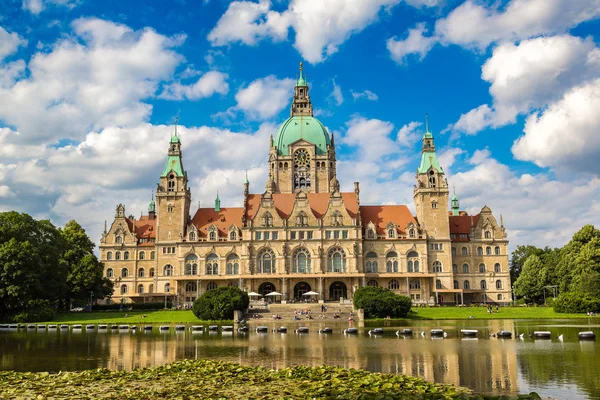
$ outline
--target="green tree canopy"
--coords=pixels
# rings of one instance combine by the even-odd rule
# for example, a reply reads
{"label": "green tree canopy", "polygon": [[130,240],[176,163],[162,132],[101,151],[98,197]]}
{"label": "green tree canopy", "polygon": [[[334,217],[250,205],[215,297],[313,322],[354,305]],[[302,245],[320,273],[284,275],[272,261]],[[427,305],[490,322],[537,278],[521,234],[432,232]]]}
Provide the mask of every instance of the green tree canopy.
{"label": "green tree canopy", "polygon": [[354,307],[357,309],[363,309],[366,318],[383,318],[387,317],[396,318],[402,318],[406,317],[411,308],[411,302],[410,297],[398,295],[387,289],[379,287],[372,287],[366,286],[358,289],[353,298]]}
{"label": "green tree canopy", "polygon": [[247,310],[249,303],[249,299],[248,294],[237,287],[231,286],[226,286],[207,291],[194,301],[192,308],[194,315],[201,320],[229,320],[233,319],[234,310]]}

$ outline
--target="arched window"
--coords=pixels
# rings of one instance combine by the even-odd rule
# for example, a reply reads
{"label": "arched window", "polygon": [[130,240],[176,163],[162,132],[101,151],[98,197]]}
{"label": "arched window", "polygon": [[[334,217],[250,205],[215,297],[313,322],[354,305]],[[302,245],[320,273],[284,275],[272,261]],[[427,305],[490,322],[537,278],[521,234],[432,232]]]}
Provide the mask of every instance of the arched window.
{"label": "arched window", "polygon": [[463,256],[467,256],[468,255],[468,251],[467,247],[463,247],[462,246],[461,253]]}
{"label": "arched window", "polygon": [[468,281],[464,281],[463,284],[463,288],[466,289],[470,289],[470,282]]}
{"label": "arched window", "polygon": [[217,235],[215,231],[211,231],[209,234],[209,240],[212,241],[216,241],[217,239]]}
{"label": "arched window", "polygon": [[144,288],[143,284],[139,284],[138,287],[138,294],[143,294],[144,292]]}
{"label": "arched window", "polygon": [[432,201],[431,206],[432,204],[432,209],[437,209],[438,205],[439,204],[435,201]]}
{"label": "arched window", "polygon": [[189,241],[195,241],[196,239],[196,237],[195,232],[190,232],[189,235]]}
{"label": "arched window", "polygon": [[415,230],[414,229],[410,229],[409,232],[409,238],[415,238],[416,236]]}
{"label": "arched window", "polygon": [[124,254],[124,260],[129,260],[130,253],[128,252],[130,251],[125,251]]}
{"label": "arched window", "polygon": [[166,293],[170,293],[170,283],[166,283],[164,286],[164,292]]}
{"label": "arched window", "polygon": [[496,280],[496,289],[502,289],[502,281],[500,280]]}
{"label": "arched window", "polygon": [[377,280],[372,279],[367,282],[367,286],[374,287],[378,287],[378,283]]}
{"label": "arched window", "polygon": [[442,265],[440,261],[434,261],[433,264],[433,272],[442,272]]}
{"label": "arched window", "polygon": [[393,290],[398,290],[400,287],[398,280],[394,279],[393,279],[388,282],[388,289]]}
{"label": "arched window", "polygon": [[115,259],[117,260],[121,260],[121,252],[117,251],[115,254]]}
{"label": "arched window", "polygon": [[[169,179],[167,185],[167,191],[172,192],[176,191],[175,190],[175,176],[176,175],[173,174],[169,175]],[[176,147],[174,146],[173,146],[174,148]]]}
{"label": "arched window", "polygon": [[340,247],[335,247],[328,251],[328,272],[346,272],[346,257],[345,253]]}
{"label": "arched window", "polygon": [[212,253],[206,257],[206,275],[218,275],[219,263],[218,257],[216,254]]}
{"label": "arched window", "polygon": [[454,273],[458,273],[458,268],[457,264],[452,264],[452,272]]}
{"label": "arched window", "polygon": [[163,273],[164,276],[172,276],[173,274],[173,266],[168,264],[164,266]]}
{"label": "arched window", "polygon": [[500,247],[499,246],[495,246],[495,255],[500,255],[501,253]]}
{"label": "arched window", "polygon": [[437,279],[436,280],[436,289],[442,289],[442,285],[441,280]]}
{"label": "arched window", "polygon": [[490,239],[492,236],[490,231],[485,231],[484,236],[486,239]]}
{"label": "arched window", "polygon": [[485,273],[486,271],[486,267],[484,263],[480,263],[479,266],[479,272],[481,273]]}
{"label": "arched window", "polygon": [[109,251],[108,253],[107,251],[106,259],[108,260],[112,260],[113,256],[113,253]]}
{"label": "arched window", "polygon": [[153,277],[155,276],[155,272],[154,268],[150,268],[149,273],[149,277]]}
{"label": "arched window", "polygon": [[[436,180],[434,174],[435,174],[433,170],[430,170],[429,173],[429,180],[428,180],[430,189],[431,188],[435,188],[436,186]],[[430,147],[430,143],[428,141],[427,143],[427,147]]]}
{"label": "arched window", "polygon": [[121,277],[123,278],[127,278],[128,276],[128,269],[126,268],[122,268],[121,273]]}
{"label": "arched window", "polygon": [[174,206],[172,205],[168,205],[167,209],[168,213],[173,213],[174,209]]}
{"label": "arched window", "polygon": [[483,255],[483,249],[482,247],[478,247],[477,250],[477,255]]}
{"label": "arched window", "polygon": [[398,255],[396,252],[392,251],[393,252],[389,252],[386,256],[386,272],[391,273],[399,272],[399,266]]}
{"label": "arched window", "polygon": [[391,228],[389,229],[388,230],[388,238],[392,239],[396,237],[396,234],[395,229]]}
{"label": "arched window", "polygon": [[274,252],[270,249],[263,249],[258,255],[258,273],[271,274],[276,272],[276,260]]}
{"label": "arched window", "polygon": [[218,285],[215,281],[210,281],[209,283],[208,281],[207,287],[207,291],[215,289],[219,286]]}
{"label": "arched window", "polygon": [[489,246],[487,246],[486,249],[486,255],[492,255],[492,248]]}
{"label": "arched window", "polygon": [[421,285],[420,280],[410,280],[409,283],[409,288],[412,290],[417,290],[421,288]]}
{"label": "arched window", "polygon": [[155,259],[155,253],[156,252],[152,251],[150,253],[150,259],[153,260]]}
{"label": "arched window", "polygon": [[462,266],[463,273],[469,273],[469,265],[466,263],[465,262]]}
{"label": "arched window", "polygon": [[454,247],[452,247],[451,252],[452,256],[456,256],[457,254],[456,248]]}
{"label": "arched window", "polygon": [[407,260],[408,258],[407,265],[407,271],[410,272],[419,272],[419,268],[418,253],[413,251],[412,251],[407,254]]}
{"label": "arched window", "polygon": [[113,274],[113,270],[112,268],[108,268],[106,271],[106,277],[108,278],[112,278],[114,273]]}
{"label": "arched window", "polygon": [[310,265],[311,261],[310,258],[310,254],[305,248],[299,248],[294,251],[293,258],[293,273],[305,273],[310,272]]}
{"label": "arched window", "polygon": [[122,243],[122,237],[120,236],[116,236],[115,239],[115,243],[120,244]]}
{"label": "arched window", "polygon": [[375,233],[373,229],[368,229],[367,232],[367,238],[370,239],[375,239]]}
{"label": "arched window", "polygon": [[144,260],[145,258],[145,253],[144,251],[140,251],[139,254],[139,258],[140,260]]}
{"label": "arched window", "polygon": [[498,294],[497,296],[497,300],[503,300],[503,298],[502,294]]}
{"label": "arched window", "polygon": [[481,280],[480,283],[480,288],[485,290],[486,288],[486,282],[485,280]]}
{"label": "arched window", "polygon": [[148,293],[152,294],[154,291],[154,285],[152,284],[149,285]]}
{"label": "arched window", "polygon": [[230,254],[227,258],[227,274],[230,275],[235,275],[239,274],[239,256],[236,254]]}
{"label": "arched window", "polygon": [[138,276],[141,278],[145,277],[145,269],[143,268],[139,268],[138,272]]}
{"label": "arched window", "polygon": [[455,289],[459,289],[459,282],[456,280],[454,280],[453,283],[453,288]]}
{"label": "arched window", "polygon": [[494,272],[499,273],[501,272],[501,265],[498,263],[497,262],[494,266]]}
{"label": "arched window", "polygon": [[197,292],[197,283],[195,282],[187,282],[185,288],[186,292]]}
{"label": "arched window", "polygon": [[296,226],[307,226],[308,224],[308,218],[307,214],[303,211],[301,211],[297,214],[296,219]]}
{"label": "arched window", "polygon": [[195,254],[191,254],[186,257],[185,270],[185,275],[197,275],[198,273],[198,258]]}
{"label": "arched window", "polygon": [[234,230],[229,233],[229,239],[233,241],[236,240],[237,235],[235,231],[236,230]]}
{"label": "arched window", "polygon": [[368,273],[374,273],[378,272],[377,255],[377,254],[373,252],[370,252],[366,254],[365,268],[365,272]]}
{"label": "arched window", "polygon": [[128,293],[128,289],[127,285],[123,284],[122,286],[121,284],[121,291],[120,289],[121,295],[124,295]]}

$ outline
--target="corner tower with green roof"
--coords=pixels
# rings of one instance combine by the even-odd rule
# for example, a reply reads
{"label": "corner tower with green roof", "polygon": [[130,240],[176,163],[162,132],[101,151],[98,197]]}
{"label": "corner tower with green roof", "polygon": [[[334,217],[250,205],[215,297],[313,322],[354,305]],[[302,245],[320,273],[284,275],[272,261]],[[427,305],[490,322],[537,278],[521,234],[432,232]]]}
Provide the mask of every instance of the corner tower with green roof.
{"label": "corner tower with green roof", "polygon": [[309,88],[304,72],[302,63],[300,63],[300,71],[294,90],[294,95],[290,111],[290,117],[279,126],[275,139],[270,142],[269,168],[275,184],[275,193],[293,193],[299,191],[318,193],[331,191],[331,183],[336,175],[336,162],[333,138],[322,123],[314,117],[312,104],[309,93]]}
{"label": "corner tower with green roof", "polygon": [[[448,203],[449,191],[447,182],[443,168],[439,164],[436,152],[433,134],[429,130],[428,117],[426,117],[426,128],[422,140],[421,160],[416,172],[416,184],[414,190],[414,196],[417,218],[420,224],[427,233],[429,237],[439,240],[442,247],[446,246],[443,242],[447,241],[449,246],[450,242],[450,238],[448,212]],[[447,265],[445,264],[442,259],[442,264]]]}

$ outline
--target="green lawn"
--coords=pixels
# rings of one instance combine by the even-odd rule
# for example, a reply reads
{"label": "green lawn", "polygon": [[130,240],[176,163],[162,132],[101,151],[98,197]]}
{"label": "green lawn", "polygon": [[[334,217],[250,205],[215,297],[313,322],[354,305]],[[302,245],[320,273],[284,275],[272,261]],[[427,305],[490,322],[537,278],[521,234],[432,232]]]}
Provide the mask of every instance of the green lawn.
{"label": "green lawn", "polygon": [[485,307],[432,307],[428,308],[412,308],[417,313],[410,313],[408,318],[415,319],[441,320],[476,319],[560,319],[589,318],[584,314],[569,314],[557,313],[550,307],[500,307],[497,313],[494,307],[494,313],[490,314]]}
{"label": "green lawn", "polygon": [[[186,324],[195,323],[195,324],[215,322],[215,321],[199,321],[196,317],[190,310],[180,311],[155,311],[103,312],[75,312],[59,314],[51,321],[45,323],[87,324],[96,324],[100,323],[105,324],[156,324],[160,323],[169,324]],[[217,321],[219,323],[232,323],[232,321]],[[147,317],[143,318],[144,314]]]}

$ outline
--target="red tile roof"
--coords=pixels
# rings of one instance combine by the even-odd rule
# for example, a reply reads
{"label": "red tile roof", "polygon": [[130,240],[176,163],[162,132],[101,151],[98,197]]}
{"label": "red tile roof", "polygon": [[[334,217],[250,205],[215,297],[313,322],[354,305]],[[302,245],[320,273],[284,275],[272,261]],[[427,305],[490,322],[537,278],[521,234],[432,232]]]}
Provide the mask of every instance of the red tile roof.
{"label": "red tile roof", "polygon": [[407,225],[412,221],[416,226],[418,225],[416,220],[406,205],[390,205],[372,206],[361,206],[361,214],[363,225],[365,226],[370,222],[374,222],[378,234],[385,234],[385,228],[389,222],[393,222],[401,232],[404,232]]}
{"label": "red tile roof", "polygon": [[479,214],[473,216],[467,215],[451,216],[449,217],[450,233],[453,234],[469,234],[472,227],[476,226],[479,218]]}
{"label": "red tile roof", "polygon": [[[310,207],[314,214],[318,218],[322,218],[326,212],[328,207],[331,193],[308,193],[307,196]],[[277,211],[281,218],[288,219],[292,210],[296,196],[294,193],[286,193],[284,194],[273,194],[273,198]],[[354,192],[342,193],[342,198],[345,206],[351,218],[356,218],[358,213],[358,201]],[[248,220],[253,219],[260,205],[261,194],[250,194],[248,197],[248,210],[247,214]]]}
{"label": "red tile roof", "polygon": [[202,208],[198,209],[191,222],[198,228],[198,231],[201,236],[207,236],[209,227],[214,224],[219,231],[219,236],[226,236],[228,228],[234,223],[240,229],[242,226],[242,222],[243,208],[239,207],[234,207],[230,208],[221,208],[218,212],[213,209],[215,208]]}
{"label": "red tile roof", "polygon": [[156,219],[151,219],[147,216],[143,216],[138,220],[134,220],[135,226],[135,231],[138,239],[143,238],[156,238]]}

